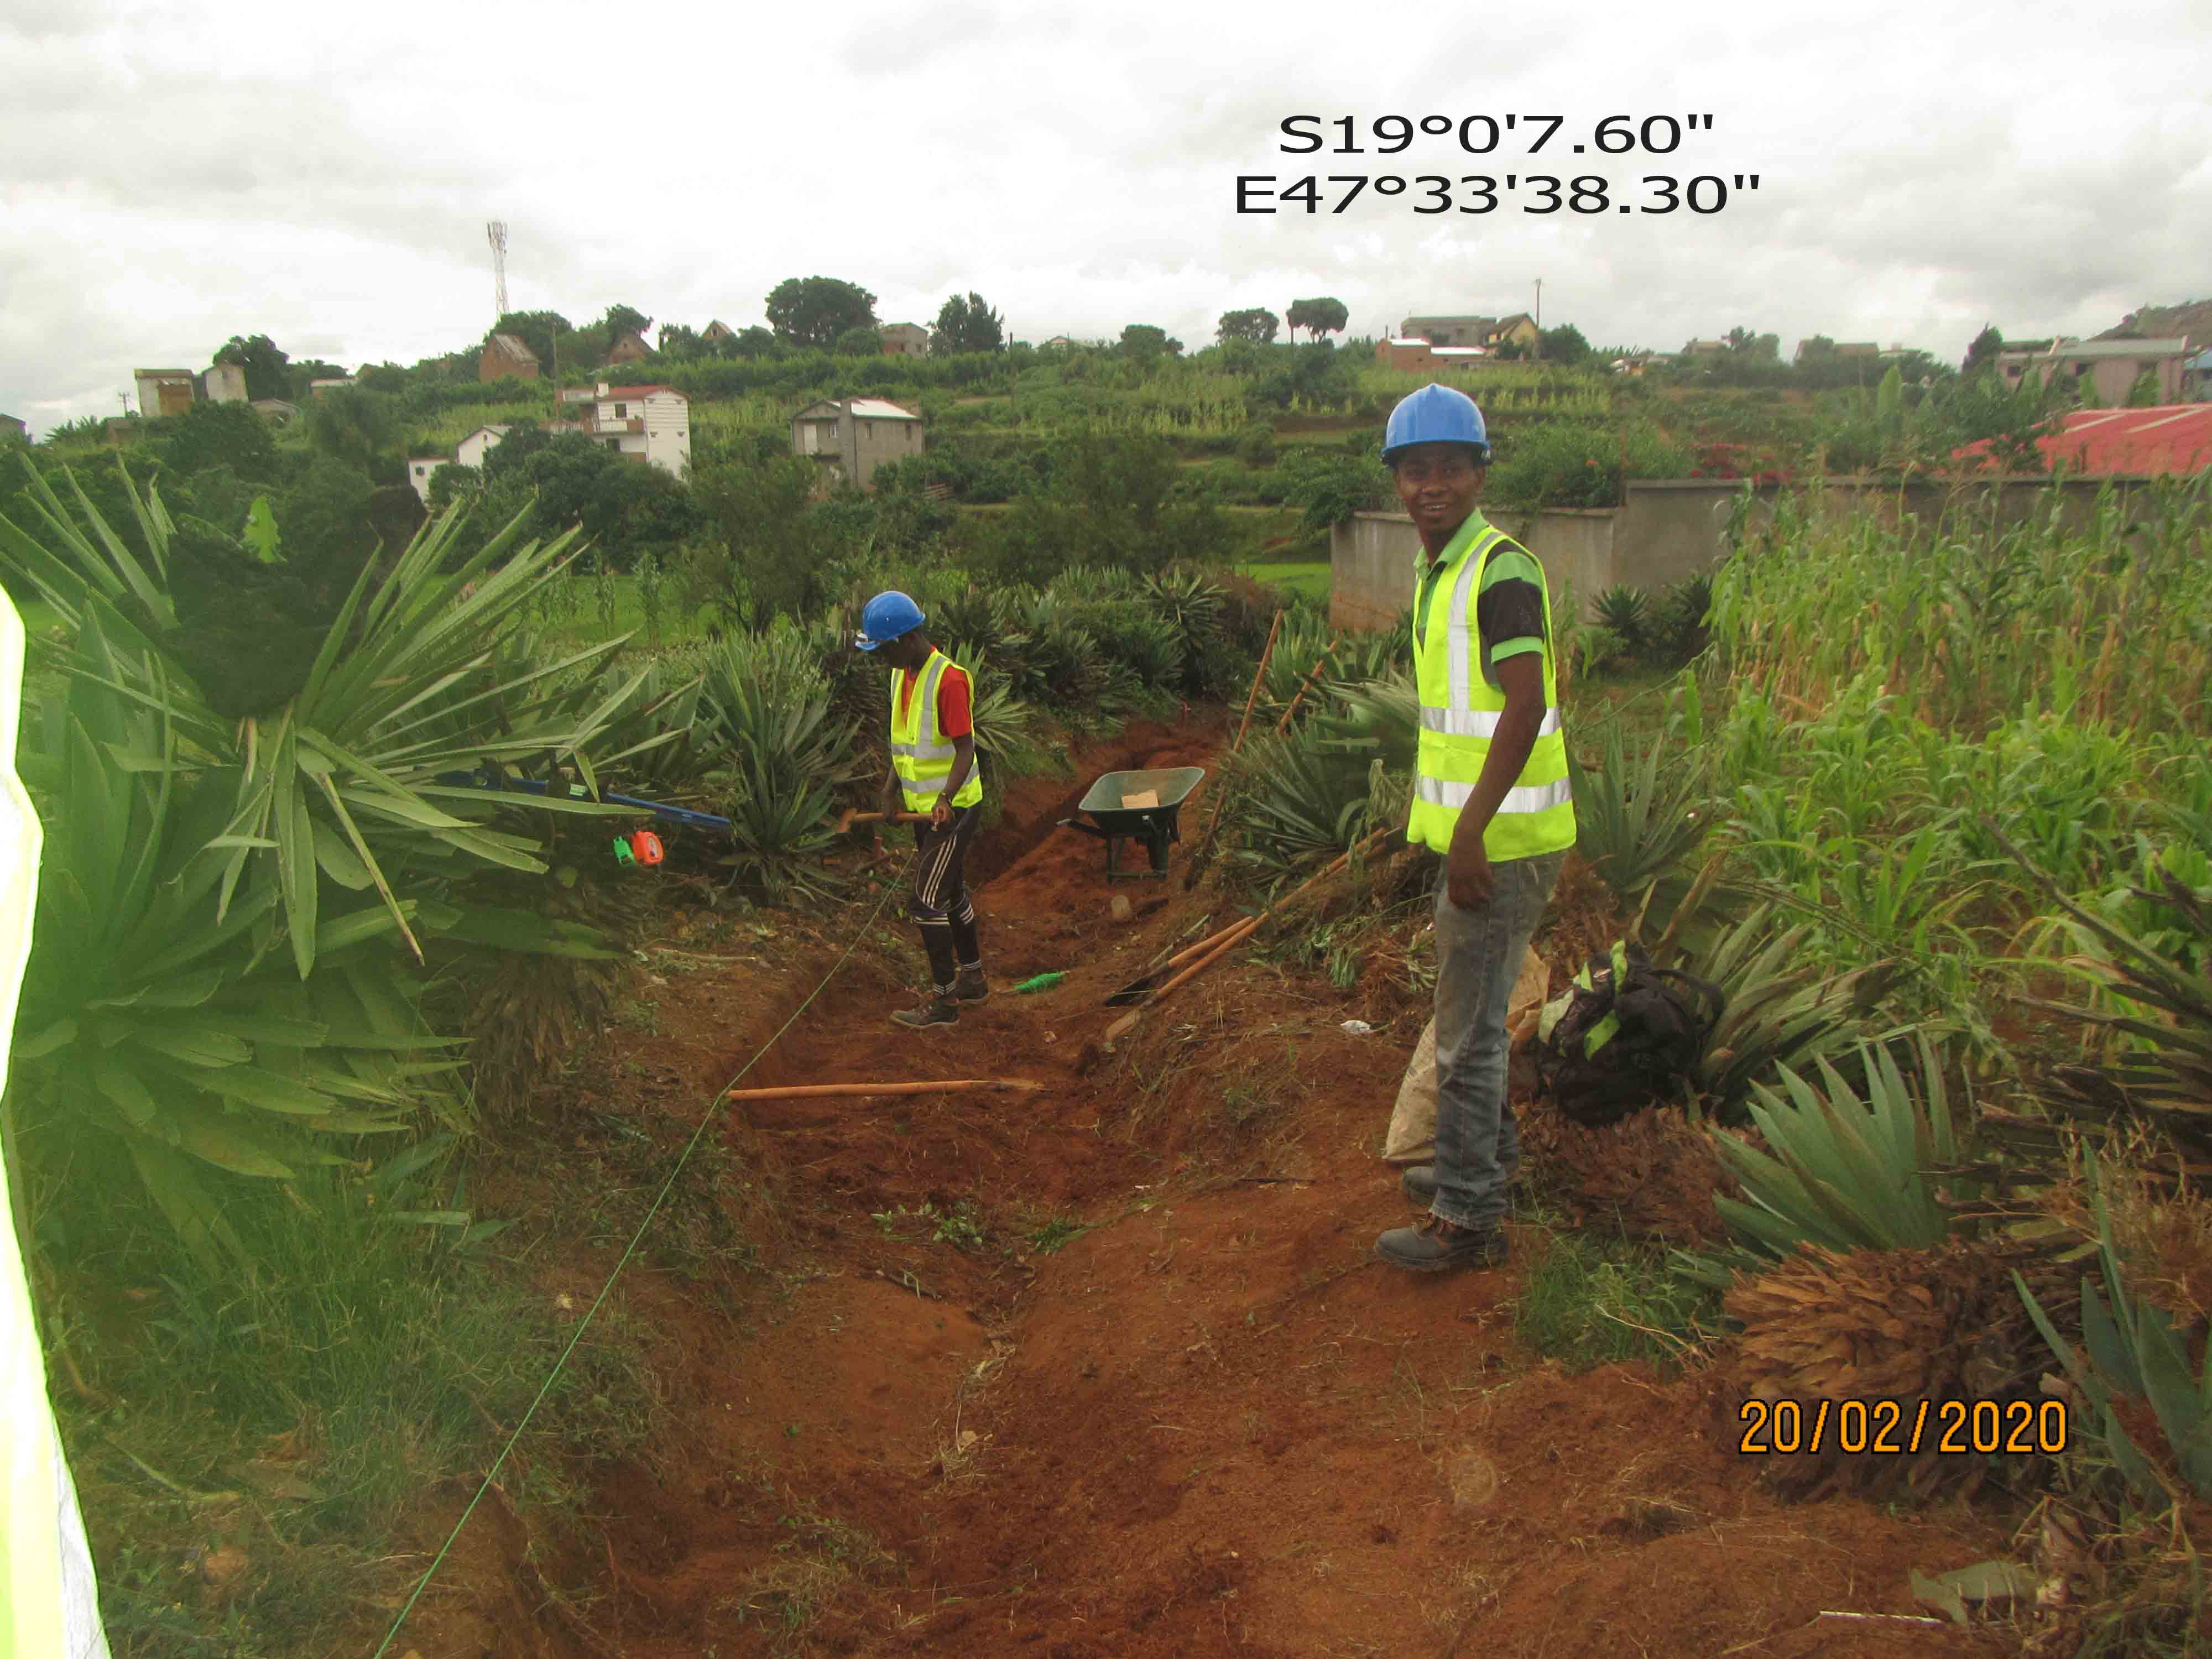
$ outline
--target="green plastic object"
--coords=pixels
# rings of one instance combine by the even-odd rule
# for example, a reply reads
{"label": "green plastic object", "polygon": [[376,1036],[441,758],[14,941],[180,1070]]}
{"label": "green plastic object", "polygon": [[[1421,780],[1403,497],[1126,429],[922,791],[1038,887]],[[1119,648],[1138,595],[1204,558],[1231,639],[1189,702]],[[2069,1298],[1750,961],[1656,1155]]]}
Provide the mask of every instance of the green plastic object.
{"label": "green plastic object", "polygon": [[1012,988],[1017,994],[1028,994],[1047,989],[1060,983],[1066,976],[1065,972],[1049,972],[1038,975]]}
{"label": "green plastic object", "polygon": [[635,863],[635,858],[628,839],[621,836],[615,836],[612,841],[612,849],[617,863],[621,865],[630,865]]}

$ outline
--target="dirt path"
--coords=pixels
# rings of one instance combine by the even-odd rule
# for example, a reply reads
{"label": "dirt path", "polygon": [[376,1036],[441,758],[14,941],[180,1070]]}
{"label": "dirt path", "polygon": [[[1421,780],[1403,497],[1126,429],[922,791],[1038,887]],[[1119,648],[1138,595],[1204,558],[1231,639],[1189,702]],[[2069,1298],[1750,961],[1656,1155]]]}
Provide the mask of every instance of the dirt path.
{"label": "dirt path", "polygon": [[[923,1654],[1066,1659],[1218,1656],[1940,1656],[2012,1651],[1998,1633],[1820,1620],[1824,1610],[1912,1615],[1906,1578],[2005,1552],[2004,1528],[1966,1506],[1896,1515],[1851,1500],[1783,1506],[1730,1452],[1708,1376],[1665,1382],[1639,1365],[1568,1376],[1516,1343],[1512,1302],[1543,1235],[1519,1237],[1515,1267],[1419,1282],[1370,1263],[1373,1237],[1407,1212],[1375,1151],[1419,1018],[1364,1037],[1340,1030],[1353,996],[1244,958],[1200,980],[1109,1055],[1103,998],[1222,905],[1171,880],[1125,884],[1139,914],[1112,920],[1098,843],[1049,827],[1066,794],[1030,785],[984,853],[978,907],[995,982],[1060,969],[1069,978],[1040,996],[997,995],[948,1033],[904,1034],[883,1018],[900,989],[880,960],[855,961],[765,1060],[755,1081],[1013,1073],[1048,1084],[1040,1096],[756,1103],[727,1127],[737,1166],[760,1173],[780,1290],[732,1316],[646,1273],[632,1305],[667,1333],[684,1437],[661,1471],[617,1470],[601,1495],[611,1593],[590,1619],[623,1655]],[[672,980],[629,1111],[694,1112],[830,959],[828,940],[804,959]],[[1113,767],[1203,763],[1218,734],[1152,726],[1080,759],[1073,789]]]}

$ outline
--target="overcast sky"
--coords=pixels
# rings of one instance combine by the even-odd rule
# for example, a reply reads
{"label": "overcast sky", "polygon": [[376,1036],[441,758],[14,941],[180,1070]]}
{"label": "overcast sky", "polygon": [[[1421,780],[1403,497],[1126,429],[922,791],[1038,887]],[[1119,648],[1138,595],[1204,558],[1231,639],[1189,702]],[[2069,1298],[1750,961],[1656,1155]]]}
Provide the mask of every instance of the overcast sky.
{"label": "overcast sky", "polygon": [[[485,222],[507,222],[510,302],[586,320],[620,301],[662,320],[756,324],[776,281],[818,272],[871,289],[884,320],[928,323],[951,292],[980,291],[1019,338],[1108,336],[1141,320],[1203,345],[1222,311],[1331,294],[1350,307],[1352,334],[1377,334],[1408,313],[1532,310],[1602,343],[1673,348],[1731,327],[1905,343],[1955,358],[1985,319],[2014,336],[2096,332],[2137,306],[2212,296],[2212,5],[1878,4],[1850,7],[1649,6],[873,4],[315,3],[0,2],[0,408],[34,427],[118,408],[133,367],[202,367],[231,333],[266,331],[295,357],[404,363],[477,343],[495,313]],[[1472,174],[1499,178],[1498,211],[1428,217],[1369,189],[1342,214],[1237,215],[1237,176],[1395,173]],[[1486,158],[1429,137],[1400,156],[1282,154],[1282,118],[1508,113],[1565,118],[1541,155],[1520,125]],[[1608,114],[1711,114],[1671,155],[1598,155],[1592,130]],[[1651,198],[1644,174],[1759,176],[1714,216],[1619,214]],[[1603,215],[1528,215],[1504,173],[1604,174],[1613,191]]]}

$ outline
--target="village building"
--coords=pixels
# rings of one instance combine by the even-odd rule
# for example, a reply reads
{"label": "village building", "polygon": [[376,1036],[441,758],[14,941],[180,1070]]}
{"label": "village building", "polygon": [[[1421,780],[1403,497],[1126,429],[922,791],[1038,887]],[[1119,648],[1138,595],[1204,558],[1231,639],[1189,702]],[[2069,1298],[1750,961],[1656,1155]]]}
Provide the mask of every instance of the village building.
{"label": "village building", "polygon": [[2102,404],[2124,404],[2142,374],[2152,373],[2157,382],[2157,402],[2162,404],[2181,402],[2185,398],[2190,343],[2186,337],[2078,340],[2060,337],[2049,342],[2010,345],[1998,352],[1995,363],[2008,386],[2017,386],[2032,373],[2047,385],[2055,376],[2076,383],[2087,374]]}
{"label": "village building", "polygon": [[793,453],[815,459],[830,477],[866,489],[878,466],[921,454],[925,442],[921,416],[885,400],[865,398],[817,401],[799,410],[792,420]]}
{"label": "village building", "polygon": [[191,370],[180,368],[138,368],[132,370],[140,416],[149,419],[182,415],[196,399],[195,377]]}
{"label": "village building", "polygon": [[884,355],[922,357],[930,355],[930,331],[914,323],[896,323],[882,325],[881,331]]}
{"label": "village building", "polygon": [[502,378],[538,379],[541,369],[535,354],[528,344],[513,334],[495,331],[485,343],[479,359],[479,381],[489,381]]}

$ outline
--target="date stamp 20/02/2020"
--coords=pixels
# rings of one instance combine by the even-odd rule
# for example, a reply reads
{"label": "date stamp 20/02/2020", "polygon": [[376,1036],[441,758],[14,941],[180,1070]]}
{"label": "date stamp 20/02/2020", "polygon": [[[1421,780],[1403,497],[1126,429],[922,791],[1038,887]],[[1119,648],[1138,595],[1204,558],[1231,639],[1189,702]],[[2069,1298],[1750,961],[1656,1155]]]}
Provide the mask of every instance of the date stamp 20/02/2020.
{"label": "date stamp 20/02/2020", "polygon": [[1831,1449],[1848,1455],[1917,1455],[1926,1449],[1939,1455],[2056,1455],[2066,1450],[2071,1435],[2068,1409],[2062,1401],[1887,1398],[1795,1399],[1748,1400],[1740,1407],[1739,1455],[1817,1455]]}

